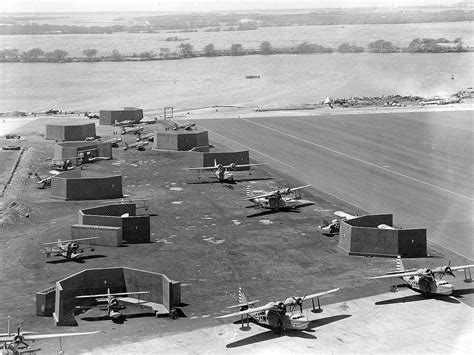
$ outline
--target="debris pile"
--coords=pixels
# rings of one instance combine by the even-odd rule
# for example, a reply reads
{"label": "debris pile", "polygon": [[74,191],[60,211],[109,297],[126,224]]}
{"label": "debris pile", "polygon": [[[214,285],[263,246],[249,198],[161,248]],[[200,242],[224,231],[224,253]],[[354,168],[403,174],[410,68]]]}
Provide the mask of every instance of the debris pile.
{"label": "debris pile", "polygon": [[[409,95],[410,96],[392,95],[383,95],[381,96],[356,97],[344,98],[335,98],[331,100],[332,105],[336,106],[345,107],[352,107],[375,106],[382,106],[403,107],[415,104],[419,104],[424,100],[422,97]],[[320,103],[323,104],[324,102]]]}
{"label": "debris pile", "polygon": [[25,218],[29,218],[32,211],[31,207],[27,205],[22,203],[18,203],[15,201],[8,202],[0,202],[0,227],[13,224],[18,224],[19,221]]}

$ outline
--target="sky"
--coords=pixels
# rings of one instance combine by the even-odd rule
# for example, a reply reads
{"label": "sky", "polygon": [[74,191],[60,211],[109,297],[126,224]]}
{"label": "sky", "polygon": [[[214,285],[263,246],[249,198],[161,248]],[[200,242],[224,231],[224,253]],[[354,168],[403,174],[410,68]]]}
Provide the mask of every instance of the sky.
{"label": "sky", "polygon": [[145,11],[173,12],[206,11],[252,10],[256,9],[265,10],[323,8],[346,7],[372,7],[393,6],[434,5],[451,5],[464,0],[239,0],[116,0],[0,0],[0,13],[23,12],[81,12],[104,11],[112,12]]}

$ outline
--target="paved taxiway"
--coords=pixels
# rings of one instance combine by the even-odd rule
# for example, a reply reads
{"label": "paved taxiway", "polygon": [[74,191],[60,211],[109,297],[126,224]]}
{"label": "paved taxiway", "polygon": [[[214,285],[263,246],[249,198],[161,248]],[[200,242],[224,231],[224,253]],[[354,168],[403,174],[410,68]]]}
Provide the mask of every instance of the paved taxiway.
{"label": "paved taxiway", "polygon": [[95,349],[87,354],[156,354],[160,353],[183,354],[218,354],[223,352],[268,354],[339,353],[466,353],[473,345],[473,309],[451,297],[443,299],[425,299],[407,288],[401,288],[395,293],[388,293],[324,306],[322,313],[313,313],[308,309],[303,311],[311,321],[309,330],[304,332],[287,331],[277,336],[270,330],[251,323],[249,328],[240,328],[240,324],[232,324],[232,320],[222,321],[224,325],[174,334],[164,335],[154,338]]}
{"label": "paved taxiway", "polygon": [[472,187],[473,175],[472,169],[474,156],[472,111],[454,111],[450,112],[434,112],[333,115],[302,117],[273,117],[203,120],[198,121],[200,125],[210,130],[211,139],[224,143],[232,149],[251,149],[251,156],[318,188],[353,204],[361,209],[376,213],[393,213],[395,223],[403,227],[426,227],[429,239],[472,259],[473,203]]}

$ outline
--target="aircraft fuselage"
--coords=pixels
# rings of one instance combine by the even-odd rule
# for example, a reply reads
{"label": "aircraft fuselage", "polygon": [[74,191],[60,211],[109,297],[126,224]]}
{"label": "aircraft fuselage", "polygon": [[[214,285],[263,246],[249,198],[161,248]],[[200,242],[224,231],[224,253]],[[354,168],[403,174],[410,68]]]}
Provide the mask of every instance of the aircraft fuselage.
{"label": "aircraft fuselage", "polygon": [[256,314],[252,315],[252,317],[256,322],[260,324],[269,326],[275,329],[280,329],[303,330],[307,329],[309,325],[309,321],[304,315],[300,314],[296,314],[289,312],[279,310],[275,309],[270,309],[272,310],[263,311]]}
{"label": "aircraft fuselage", "polygon": [[402,278],[408,285],[409,287],[418,292],[420,292],[427,297],[431,294],[442,295],[451,295],[454,289],[454,287],[448,282],[444,280],[437,280],[431,277],[419,276],[407,276]]}

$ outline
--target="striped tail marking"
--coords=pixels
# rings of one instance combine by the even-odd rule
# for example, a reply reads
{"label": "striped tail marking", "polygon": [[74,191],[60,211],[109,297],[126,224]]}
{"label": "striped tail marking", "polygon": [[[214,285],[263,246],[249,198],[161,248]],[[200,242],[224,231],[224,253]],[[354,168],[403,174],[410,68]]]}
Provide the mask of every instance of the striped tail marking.
{"label": "striped tail marking", "polygon": [[400,255],[398,255],[397,258],[397,272],[401,272],[405,271],[405,269]]}

